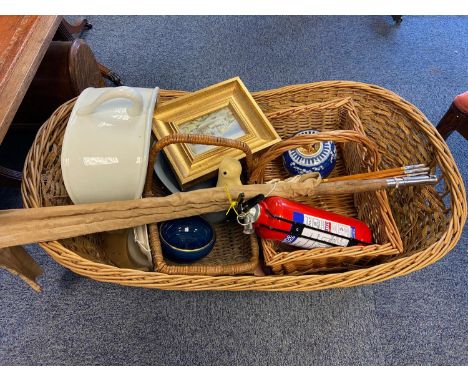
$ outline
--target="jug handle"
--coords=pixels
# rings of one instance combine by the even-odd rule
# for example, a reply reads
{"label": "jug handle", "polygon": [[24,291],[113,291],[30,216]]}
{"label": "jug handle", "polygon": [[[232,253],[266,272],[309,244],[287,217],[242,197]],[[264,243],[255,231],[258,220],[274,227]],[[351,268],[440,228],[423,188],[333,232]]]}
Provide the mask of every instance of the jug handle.
{"label": "jug handle", "polygon": [[77,110],[77,115],[85,115],[92,114],[96,108],[105,102],[113,99],[122,98],[130,100],[132,102],[132,106],[127,108],[127,113],[131,116],[137,116],[141,114],[143,110],[143,98],[139,92],[132,88],[125,86],[114,88],[102,94],[98,97],[90,104],[83,107]]}

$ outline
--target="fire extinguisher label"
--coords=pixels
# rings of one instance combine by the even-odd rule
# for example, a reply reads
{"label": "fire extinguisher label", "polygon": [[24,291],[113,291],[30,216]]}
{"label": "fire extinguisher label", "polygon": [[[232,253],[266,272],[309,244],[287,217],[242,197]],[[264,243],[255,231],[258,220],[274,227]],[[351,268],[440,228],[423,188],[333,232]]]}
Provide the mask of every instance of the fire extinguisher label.
{"label": "fire extinguisher label", "polygon": [[292,224],[290,234],[282,241],[288,244],[303,248],[329,247],[334,246],[347,246],[350,240],[351,239],[355,238],[355,227],[335,222],[309,215],[296,212],[293,215],[293,221],[297,224]]}

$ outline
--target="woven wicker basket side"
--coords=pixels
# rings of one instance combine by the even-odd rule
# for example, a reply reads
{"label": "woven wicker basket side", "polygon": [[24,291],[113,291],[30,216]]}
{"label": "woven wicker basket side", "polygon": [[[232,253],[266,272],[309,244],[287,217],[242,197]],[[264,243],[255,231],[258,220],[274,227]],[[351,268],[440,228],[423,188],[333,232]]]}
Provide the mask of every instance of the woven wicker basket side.
{"label": "woven wicker basket side", "polygon": [[[192,264],[178,264],[165,258],[161,248],[158,225],[154,224],[149,225],[149,237],[155,270],[167,274],[200,275],[208,275],[215,276],[224,275],[253,274],[259,263],[259,246],[256,236],[247,237],[242,231],[242,227],[231,222],[224,222],[214,225],[216,240],[214,248],[208,255]],[[202,135],[194,135],[175,134],[161,139],[151,148],[149,156],[149,163],[145,187],[145,196],[164,196],[154,191],[153,167],[158,153],[167,145],[179,143],[205,144],[229,147],[244,151],[246,172],[250,174],[252,166],[252,154],[248,145],[243,142]]]}
{"label": "woven wicker basket side", "polygon": [[[299,106],[319,102],[325,102],[335,98],[348,97],[352,99],[365,133],[379,148],[380,152],[385,153],[380,165],[382,169],[402,166],[411,163],[427,163],[432,169],[432,173],[441,173],[442,179],[438,187],[412,187],[401,189],[395,189],[389,192],[389,202],[403,241],[406,255],[417,252],[441,240],[449,221],[453,216],[460,223],[459,217],[466,221],[466,200],[463,182],[449,149],[434,127],[416,107],[389,90],[373,85],[348,81],[326,81],[311,84],[295,85],[258,93],[253,96],[259,105],[270,113],[282,109],[285,104],[289,107]],[[441,156],[446,157],[451,164],[441,162]],[[453,197],[457,200],[463,199],[463,203],[454,203]],[[449,195],[453,200],[445,198],[441,195]]]}
{"label": "woven wicker basket side", "polygon": [[[60,242],[55,241],[40,244],[49,255],[62,265],[77,273],[99,281],[131,286],[172,290],[254,290],[277,291],[307,291],[370,284],[405,275],[422,268],[440,259],[454,247],[460,238],[467,213],[466,196],[463,182],[449,149],[438,133],[418,109],[392,92],[374,85],[342,81],[327,81],[317,83],[298,85],[254,93],[254,97],[266,113],[286,108],[343,97],[352,97],[367,135],[385,152],[387,144],[393,146],[403,143],[399,151],[389,150],[386,158],[382,160],[382,168],[396,167],[408,163],[424,162],[424,158],[442,173],[443,179],[440,190],[433,187],[422,188],[411,200],[411,189],[405,194],[399,189],[389,197],[391,207],[405,246],[404,256],[391,262],[352,271],[322,275],[257,277],[253,276],[194,276],[172,275],[118,268],[86,259]],[[58,109],[40,129],[26,160],[23,177],[22,192],[24,206],[30,208],[42,206],[48,198],[44,193],[43,178],[54,179],[60,184],[60,175],[54,172],[53,162],[58,160],[61,137],[74,101],[73,100]],[[185,94],[184,92],[163,90],[160,94],[162,102]],[[66,196],[57,191],[58,198],[53,198],[57,203],[65,203]],[[426,143],[427,149],[423,146],[414,146],[415,142]],[[49,189],[61,189],[50,182]]]}
{"label": "woven wicker basket side", "polygon": [[[375,144],[365,137],[362,126],[350,98],[310,104],[286,109],[267,114],[268,118],[282,138],[288,138],[274,145],[256,161],[256,166],[250,181],[261,183],[275,179],[283,179],[289,176],[282,165],[281,156],[287,150],[315,142],[331,140],[337,143],[338,150],[337,163],[334,170],[330,176],[337,176],[377,170],[380,159],[380,155]],[[265,262],[277,273],[303,274],[321,272],[335,272],[366,267],[380,263],[390,261],[403,251],[401,239],[391,212],[385,191],[369,193],[340,195],[340,198],[332,197],[298,198],[296,201],[343,215],[357,218],[366,222],[372,229],[375,243],[380,245],[373,245],[372,249],[361,246],[345,248],[315,248],[306,250],[290,247],[281,243],[261,239]],[[313,129],[321,132],[315,135],[290,137],[304,129]]]}

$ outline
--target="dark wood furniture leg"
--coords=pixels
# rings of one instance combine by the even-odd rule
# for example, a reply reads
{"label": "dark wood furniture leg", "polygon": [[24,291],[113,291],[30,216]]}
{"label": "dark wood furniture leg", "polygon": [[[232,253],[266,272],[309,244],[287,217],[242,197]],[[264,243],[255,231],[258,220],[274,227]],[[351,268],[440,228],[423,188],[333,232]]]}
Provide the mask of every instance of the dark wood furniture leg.
{"label": "dark wood furniture leg", "polygon": [[[53,40],[64,41],[72,41],[80,37],[84,31],[92,28],[92,25],[87,21],[88,20],[84,18],[76,21],[72,24],[63,19],[61,23]],[[106,66],[99,63],[100,71],[102,76],[110,81],[117,86],[122,86],[123,84],[121,79],[116,73]],[[79,34],[79,37],[75,37],[76,34]]]}
{"label": "dark wood furniture leg", "polygon": [[88,22],[86,18],[76,20],[74,23],[70,23],[64,19],[61,22],[59,26],[56,34],[53,40],[64,41],[71,41],[75,39],[74,35],[78,34],[80,38],[83,32],[92,28],[92,25]]}
{"label": "dark wood furniture leg", "polygon": [[117,86],[121,86],[124,84],[123,83],[120,77],[113,71],[107,67],[100,63],[98,63],[99,65],[100,71],[102,76],[110,81]]}
{"label": "dark wood furniture leg", "polygon": [[468,114],[459,109],[455,103],[452,103],[450,107],[438,124],[436,128],[443,138],[447,140],[450,135],[455,131],[458,131],[464,138],[468,140]]}

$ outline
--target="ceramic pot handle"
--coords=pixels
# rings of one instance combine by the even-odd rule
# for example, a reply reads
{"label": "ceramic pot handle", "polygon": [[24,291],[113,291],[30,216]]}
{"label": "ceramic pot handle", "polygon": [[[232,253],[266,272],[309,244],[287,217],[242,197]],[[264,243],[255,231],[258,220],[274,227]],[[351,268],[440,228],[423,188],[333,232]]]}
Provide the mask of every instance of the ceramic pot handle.
{"label": "ceramic pot handle", "polygon": [[139,92],[132,88],[124,86],[111,89],[102,94],[90,104],[85,106],[81,108],[77,111],[77,115],[85,115],[92,114],[95,110],[98,107],[105,102],[113,99],[122,98],[130,100],[132,102],[132,106],[127,109],[127,113],[131,116],[137,116],[141,114],[143,110],[143,106],[144,102],[143,98]]}

